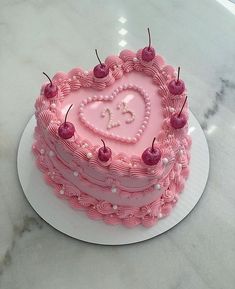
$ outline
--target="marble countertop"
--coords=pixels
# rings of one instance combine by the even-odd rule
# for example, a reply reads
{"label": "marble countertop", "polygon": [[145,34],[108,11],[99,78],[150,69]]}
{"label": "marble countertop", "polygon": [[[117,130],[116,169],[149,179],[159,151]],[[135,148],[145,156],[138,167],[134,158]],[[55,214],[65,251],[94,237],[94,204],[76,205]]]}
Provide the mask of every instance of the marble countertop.
{"label": "marble countertop", "polygon": [[[235,8],[226,9],[222,4],[227,4],[226,0],[212,0],[126,1],[85,1],[1,0],[0,21],[0,86],[1,90],[0,101],[1,112],[0,119],[0,192],[1,196],[0,209],[0,289],[62,288],[101,289],[186,288],[220,288],[233,289],[235,282],[235,175],[235,42],[234,38],[235,24]],[[67,71],[78,65],[87,68],[95,66],[94,48],[98,48],[102,56],[118,53],[123,47],[135,50],[146,45],[146,27],[151,27],[154,45],[170,64],[182,67],[182,76],[188,85],[191,109],[203,127],[209,144],[211,165],[208,183],[202,198],[190,215],[178,225],[169,231],[148,241],[134,245],[110,247],[88,244],[68,237],[60,233],[41,220],[31,207],[25,198],[18,180],[16,166],[17,147],[23,129],[34,110],[33,105],[43,78],[42,71],[52,74],[58,70]]]}

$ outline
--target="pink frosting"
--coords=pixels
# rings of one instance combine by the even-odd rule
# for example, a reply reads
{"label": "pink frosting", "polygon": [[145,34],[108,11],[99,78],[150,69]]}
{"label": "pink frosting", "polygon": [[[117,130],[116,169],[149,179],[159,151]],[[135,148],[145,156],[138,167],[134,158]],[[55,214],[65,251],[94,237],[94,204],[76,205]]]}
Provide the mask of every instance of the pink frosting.
{"label": "pink frosting", "polygon": [[[59,89],[58,96],[53,99],[46,99],[43,94],[45,85],[42,86],[41,93],[35,104],[37,124],[35,131],[35,141],[32,150],[36,157],[37,166],[43,172],[45,181],[54,188],[56,195],[60,198],[67,200],[74,209],[85,210],[88,217],[95,220],[102,220],[106,223],[114,225],[121,224],[131,228],[141,224],[146,227],[154,225],[160,217],[168,215],[178,199],[178,194],[183,190],[185,181],[189,174],[189,168],[191,139],[188,135],[188,126],[178,130],[172,128],[169,121],[172,114],[180,110],[187,91],[179,96],[174,96],[169,93],[168,82],[175,78],[175,70],[170,66],[165,64],[163,58],[157,54],[151,62],[144,62],[141,57],[142,49],[135,53],[129,50],[123,50],[119,56],[110,56],[104,61],[110,69],[109,75],[101,80],[93,76],[93,71],[86,72],[79,68],[72,69],[69,73],[58,72],[52,79]],[[144,107],[142,119],[136,132],[130,138],[125,136],[125,131],[122,127],[117,134],[98,129],[99,119],[93,125],[89,115],[93,115],[91,110],[86,116],[85,111],[91,105],[96,105],[102,101],[110,102],[118,98],[119,94],[128,91],[139,94]],[[149,143],[149,128],[154,123],[151,117],[151,103],[155,99],[145,94],[139,83],[147,83],[145,77],[150,78],[155,86],[156,95],[161,99],[161,106],[160,113],[155,114],[155,125],[160,124],[156,134],[157,140],[156,144],[162,152],[161,160],[156,166],[148,167],[142,162],[140,150],[136,149],[135,144]],[[58,126],[63,122],[65,113],[69,104],[74,100],[81,102],[80,111],[72,111],[68,120],[74,122],[80,116],[86,128],[87,134],[77,125],[75,136],[68,140],[62,140],[58,135]],[[112,157],[109,162],[104,164],[98,160],[97,153],[100,146],[94,141],[94,137],[103,137],[111,142],[110,146],[114,147]],[[87,89],[98,93],[80,100],[80,98]],[[130,79],[138,79],[138,85],[130,83],[124,84],[127,74]],[[188,118],[188,102],[182,111]],[[132,110],[128,110],[127,119],[133,117]],[[139,113],[141,105],[137,102],[131,109],[137,107]],[[98,92],[104,90],[110,93],[102,95]],[[127,127],[128,134],[135,130]],[[160,106],[156,102],[154,111]],[[133,155],[129,150],[133,144]],[[120,144],[124,144],[123,150],[117,148],[122,148]],[[115,86],[118,80],[120,86]],[[114,85],[116,90],[111,90]],[[76,95],[81,91],[82,95]],[[131,73],[136,73],[131,77]]]}

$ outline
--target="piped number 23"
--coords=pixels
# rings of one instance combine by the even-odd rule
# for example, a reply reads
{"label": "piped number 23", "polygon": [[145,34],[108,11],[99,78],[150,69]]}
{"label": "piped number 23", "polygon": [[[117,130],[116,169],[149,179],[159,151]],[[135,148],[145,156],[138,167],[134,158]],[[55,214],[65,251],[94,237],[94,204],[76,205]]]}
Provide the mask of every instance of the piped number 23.
{"label": "piped number 23", "polygon": [[[117,105],[117,109],[121,111],[123,115],[128,114],[130,118],[126,119],[125,123],[128,124],[132,123],[135,119],[135,115],[133,111],[128,109],[127,103],[123,101]],[[102,111],[101,116],[104,117],[107,115],[108,115],[108,118],[107,129],[110,129],[121,125],[121,123],[118,119],[118,121],[114,121],[113,118],[113,112],[110,108],[106,108]]]}

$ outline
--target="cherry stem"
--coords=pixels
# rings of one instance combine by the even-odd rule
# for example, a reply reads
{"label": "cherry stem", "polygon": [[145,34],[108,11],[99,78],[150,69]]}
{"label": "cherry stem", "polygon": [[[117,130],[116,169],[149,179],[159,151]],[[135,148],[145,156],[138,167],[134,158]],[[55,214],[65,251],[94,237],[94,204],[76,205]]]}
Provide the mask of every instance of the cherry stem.
{"label": "cherry stem", "polygon": [[150,50],[151,44],[151,37],[150,30],[151,29],[147,28],[148,32],[149,43],[148,50]]}
{"label": "cherry stem", "polygon": [[154,147],[154,143],[155,143],[156,138],[155,136],[152,142],[152,147],[151,151],[154,152],[155,151]]}
{"label": "cherry stem", "polygon": [[73,105],[72,103],[66,113],[65,118],[65,122],[66,124],[68,114]]}
{"label": "cherry stem", "polygon": [[103,66],[103,64],[100,59],[98,53],[97,49],[95,49],[96,56],[101,66]]}
{"label": "cherry stem", "polygon": [[106,151],[106,147],[105,143],[103,139],[100,140],[102,141],[104,148],[104,153]]}
{"label": "cherry stem", "polygon": [[180,71],[180,67],[178,67],[177,80],[177,84],[179,81]]}
{"label": "cherry stem", "polygon": [[184,102],[178,115],[179,118],[181,114],[187,100],[187,96],[186,95]]}
{"label": "cherry stem", "polygon": [[44,72],[42,73],[47,77],[50,82],[50,86],[52,86],[52,81],[48,75]]}

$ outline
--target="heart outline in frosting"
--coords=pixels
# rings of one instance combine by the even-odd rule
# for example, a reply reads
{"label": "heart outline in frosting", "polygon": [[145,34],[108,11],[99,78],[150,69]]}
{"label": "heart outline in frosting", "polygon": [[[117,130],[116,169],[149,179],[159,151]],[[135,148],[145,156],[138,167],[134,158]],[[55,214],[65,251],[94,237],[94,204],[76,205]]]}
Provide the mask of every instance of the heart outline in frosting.
{"label": "heart outline in frosting", "polygon": [[[79,117],[82,123],[93,132],[109,139],[127,143],[137,143],[143,133],[144,132],[149,121],[151,109],[151,104],[150,99],[148,95],[145,91],[145,90],[138,86],[130,84],[126,84],[128,85],[122,85],[117,88],[113,91],[111,95],[105,95],[107,96],[100,95],[98,96],[94,95],[93,97],[89,97],[85,99],[80,103],[79,108]],[[121,92],[125,90],[134,90],[139,93],[139,95],[143,98],[145,105],[145,112],[143,121],[142,121],[138,130],[136,134],[132,137],[123,137],[97,128],[92,124],[87,121],[84,116],[84,108],[89,104],[98,101],[109,102],[111,101]]]}

